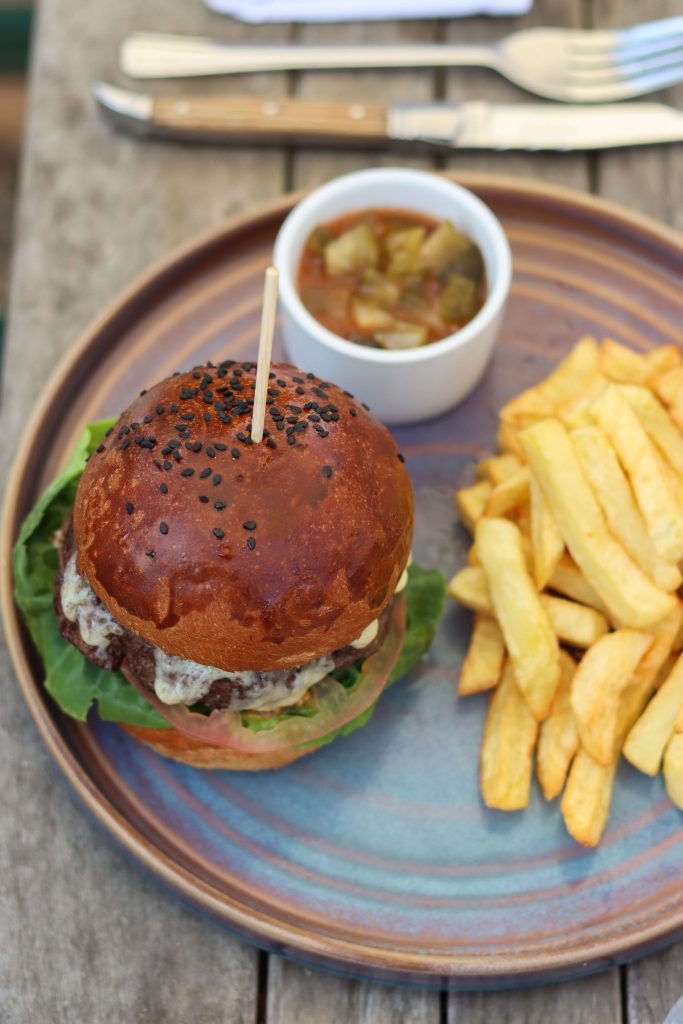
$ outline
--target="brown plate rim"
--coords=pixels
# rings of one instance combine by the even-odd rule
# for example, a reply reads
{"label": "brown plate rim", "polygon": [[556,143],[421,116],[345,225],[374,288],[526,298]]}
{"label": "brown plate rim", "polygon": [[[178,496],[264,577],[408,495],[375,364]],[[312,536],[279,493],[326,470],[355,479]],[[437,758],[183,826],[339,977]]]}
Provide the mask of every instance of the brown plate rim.
{"label": "brown plate rim", "polygon": [[[191,257],[198,257],[231,235],[285,213],[304,195],[303,191],[285,195],[231,219],[191,240],[155,263],[128,286],[83,333],[61,361],[33,411],[10,470],[0,533],[0,602],[10,655],[26,704],[49,751],[77,795],[108,833],[150,874],[189,902],[236,931],[239,935],[279,953],[286,953],[315,965],[386,981],[400,981],[419,985],[482,988],[510,986],[579,976],[655,950],[683,934],[683,910],[671,912],[664,920],[644,925],[623,937],[597,941],[588,947],[588,957],[577,948],[545,953],[534,961],[507,954],[496,959],[495,973],[478,961],[455,955],[411,955],[404,952],[346,941],[305,931],[232,901],[167,856],[136,830],[92,780],[58,728],[44,691],[34,678],[24,642],[23,627],[13,597],[11,554],[18,526],[18,506],[24,470],[44,418],[59,391],[102,332],[151,286],[177,271]],[[565,209],[569,206],[620,225],[683,256],[683,234],[648,217],[610,201],[561,186],[496,175],[448,173],[448,177],[469,188],[550,203]]]}

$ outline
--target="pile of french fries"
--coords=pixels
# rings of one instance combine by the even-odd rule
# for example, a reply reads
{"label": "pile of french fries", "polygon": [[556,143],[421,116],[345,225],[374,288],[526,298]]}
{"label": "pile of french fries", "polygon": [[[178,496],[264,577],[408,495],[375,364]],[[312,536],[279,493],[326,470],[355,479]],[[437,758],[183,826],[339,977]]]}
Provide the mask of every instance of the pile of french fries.
{"label": "pile of french fries", "polygon": [[510,401],[501,409],[498,435],[499,453],[478,463],[476,483],[455,492],[459,516],[474,537],[467,564],[449,583],[449,594],[474,612],[473,632],[458,684],[460,696],[491,691],[481,750],[480,777],[482,798],[489,807],[510,811],[527,807],[535,758],[537,777],[546,800],[561,796],[561,811],[569,834],[587,846],[597,845],[607,824],[616,768],[621,754],[638,769],[654,777],[663,766],[666,789],[673,803],[683,810],[683,603],[681,597],[683,554],[683,357],[675,344],[640,354],[614,341],[583,338],[549,377]]}

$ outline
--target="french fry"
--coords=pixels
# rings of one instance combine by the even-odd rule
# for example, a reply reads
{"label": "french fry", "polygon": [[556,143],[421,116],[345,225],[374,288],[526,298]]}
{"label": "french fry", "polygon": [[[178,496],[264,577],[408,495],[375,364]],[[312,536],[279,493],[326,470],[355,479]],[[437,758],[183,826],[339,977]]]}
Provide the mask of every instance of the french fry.
{"label": "french fry", "polygon": [[467,566],[454,575],[447,585],[447,593],[458,602],[473,611],[489,615],[493,615],[493,608],[490,597],[486,576],[481,566]]}
{"label": "french fry", "polygon": [[662,373],[678,367],[683,360],[679,347],[674,344],[664,346],[660,346],[648,352],[645,357],[650,365],[654,367],[657,373]]}
{"label": "french fry", "polygon": [[622,464],[625,468],[634,491],[636,500],[647,526],[656,550],[661,557],[670,562],[678,562],[683,556],[683,514],[677,505],[661,470],[656,451],[633,411],[617,387],[612,386],[592,405],[592,414],[613,445]]}
{"label": "french fry", "polygon": [[571,695],[571,703],[582,747],[595,761],[606,767],[614,761],[618,752],[620,702],[638,664],[654,640],[653,634],[629,629],[621,629],[602,637],[583,657],[575,673]]}
{"label": "french fry", "polygon": [[606,614],[607,607],[594,589],[587,581],[569,555],[565,552],[553,571],[548,584],[551,589],[582,604],[596,609]]}
{"label": "french fry", "polygon": [[474,617],[474,624],[467,654],[464,660],[457,689],[460,696],[467,696],[494,688],[500,681],[505,655],[505,647],[503,637],[495,618],[478,614]]}
{"label": "french fry", "polygon": [[601,346],[600,357],[600,369],[610,380],[621,383],[643,384],[656,374],[656,369],[648,359],[643,355],[611,339],[604,339]]}
{"label": "french fry", "polygon": [[528,571],[518,527],[506,519],[483,517],[477,525],[475,536],[478,554],[485,572],[492,603],[505,640],[517,683],[535,717],[540,721],[548,715],[559,680],[559,650],[557,638]]}
{"label": "french fry", "polygon": [[566,428],[555,418],[528,427],[520,436],[532,472],[539,484],[570,553],[591,586],[599,595],[612,617],[622,624],[635,628],[645,628],[663,618],[675,606],[675,598],[656,587],[635,564],[611,534],[582,469]]}
{"label": "french fry", "polygon": [[522,466],[520,459],[514,454],[507,452],[502,454],[491,456],[480,461],[477,466],[477,476],[489,481],[492,485],[496,486],[515,474]]}
{"label": "french fry", "polygon": [[653,776],[659,771],[665,749],[674,732],[678,716],[683,708],[683,656],[681,654],[667,679],[661,686],[627,736],[623,749],[624,756],[637,768],[646,774]]}
{"label": "french fry", "polygon": [[500,412],[500,421],[517,429],[525,427],[552,414],[553,410],[552,402],[542,394],[540,386],[535,386],[520,393],[503,406]]}
{"label": "french fry", "polygon": [[495,487],[486,501],[485,516],[503,516],[511,510],[527,501],[529,494],[529,471],[527,467],[523,466]]}
{"label": "french fry", "polygon": [[582,467],[588,479],[611,531],[641,570],[660,588],[667,591],[676,590],[683,582],[683,578],[677,567],[660,558],[649,535],[643,518],[636,504],[631,488],[612,446],[601,428],[593,426],[574,430],[571,436]]}
{"label": "french fry", "polygon": [[683,396],[683,366],[679,366],[671,369],[660,374],[653,380],[652,385],[655,392],[662,401],[668,406],[677,405]]}
{"label": "french fry", "polygon": [[[561,640],[575,647],[588,648],[607,632],[608,624],[604,616],[596,610],[585,605],[544,593],[537,596],[547,616],[553,632]],[[448,594],[464,606],[477,613],[490,617],[497,614],[495,610],[484,568],[479,565],[470,565],[461,570],[452,578],[447,587]]]}
{"label": "french fry", "polygon": [[483,514],[488,499],[493,489],[493,485],[487,480],[481,480],[473,485],[457,490],[454,495],[456,507],[462,522],[473,535],[476,523]]}
{"label": "french fry", "polygon": [[569,429],[591,424],[590,408],[593,403],[610,385],[609,379],[602,374],[596,374],[587,384],[584,388],[558,409],[557,416]]}
{"label": "french fry", "polygon": [[599,371],[600,350],[594,338],[587,336],[578,341],[567,356],[562,360],[551,374],[537,386],[537,390],[554,412],[578,394],[584,391]]}
{"label": "french fry", "polygon": [[561,804],[561,810],[567,830],[574,839],[584,845],[593,847],[598,844],[604,832],[608,819],[617,760],[608,766],[603,766],[593,759],[581,748],[576,755],[572,764]]}
{"label": "french fry", "polygon": [[673,804],[683,811],[683,733],[675,733],[669,742],[665,753],[663,767],[666,790]]}
{"label": "french fry", "polygon": [[539,734],[536,763],[536,773],[546,800],[552,800],[560,794],[564,786],[571,762],[578,748],[579,740],[570,700],[571,686],[576,668],[574,661],[565,651],[560,651],[561,681],[555,696],[549,717],[542,723]]}
{"label": "french fry", "polygon": [[522,463],[524,457],[524,453],[517,436],[518,432],[514,426],[500,419],[497,434],[497,442],[499,447],[503,453],[508,453],[515,454]]}
{"label": "french fry", "polygon": [[[655,637],[654,642],[639,663],[627,688],[623,695],[619,711],[619,736],[618,747],[622,747],[626,736],[640,716],[649,699],[662,683],[673,666],[669,664],[673,645],[683,623],[683,604],[678,600],[676,605],[670,614],[650,628]],[[670,669],[663,678],[667,665]]]}
{"label": "french fry", "polygon": [[532,477],[529,483],[530,513],[530,533],[533,557],[533,573],[537,588],[542,591],[546,586],[563,553],[565,547],[563,538],[558,529],[537,483]]}
{"label": "french fry", "polygon": [[586,649],[590,647],[606,634],[609,628],[607,620],[603,614],[590,607],[559,597],[543,594],[540,600],[548,615],[554,630],[559,639],[571,646]]}
{"label": "french fry", "polygon": [[480,759],[480,782],[482,798],[487,807],[508,811],[518,810],[527,806],[529,799],[533,754],[538,732],[538,725],[516,683],[510,659],[506,659],[500,683],[491,696],[485,723]]}
{"label": "french fry", "polygon": [[619,390],[633,410],[642,426],[663,457],[679,475],[683,478],[683,434],[670,418],[665,407],[648,388],[623,385]]}

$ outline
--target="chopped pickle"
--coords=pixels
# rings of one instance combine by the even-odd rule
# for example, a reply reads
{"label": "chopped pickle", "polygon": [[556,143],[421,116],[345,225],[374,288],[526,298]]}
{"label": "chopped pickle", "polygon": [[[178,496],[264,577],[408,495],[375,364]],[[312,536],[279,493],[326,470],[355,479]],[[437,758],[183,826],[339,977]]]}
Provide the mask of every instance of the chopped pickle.
{"label": "chopped pickle", "polygon": [[375,340],[384,348],[397,350],[422,346],[428,342],[428,329],[421,324],[403,321],[397,321],[391,331],[375,331]]}
{"label": "chopped pickle", "polygon": [[486,295],[485,265],[479,247],[447,221],[441,222],[415,211],[385,209],[366,209],[349,212],[314,228],[302,250],[297,287],[303,304],[322,325],[339,337],[362,346],[400,350],[427,345],[449,336],[469,321],[480,310]]}
{"label": "chopped pickle", "polygon": [[460,321],[467,321],[473,317],[477,310],[476,284],[472,279],[458,274],[451,274],[440,299],[440,315],[445,322]]}
{"label": "chopped pickle", "polygon": [[326,245],[330,243],[335,237],[326,226],[319,226],[312,232],[307,241],[307,248],[312,252],[319,256],[323,255]]}
{"label": "chopped pickle", "polygon": [[450,221],[443,220],[427,238],[421,248],[420,255],[420,267],[425,270],[438,271],[452,264],[468,250],[473,244],[469,238],[456,230]]}
{"label": "chopped pickle", "polygon": [[358,288],[362,296],[383,303],[392,305],[398,302],[400,297],[400,288],[395,282],[391,281],[374,268],[368,268],[363,274]]}
{"label": "chopped pickle", "polygon": [[355,273],[377,265],[379,257],[379,244],[370,226],[366,223],[361,223],[347,231],[327,244],[324,249],[325,269],[330,276],[336,277]]}
{"label": "chopped pickle", "polygon": [[384,240],[384,244],[389,261],[387,270],[390,277],[414,276],[420,273],[420,251],[426,236],[426,231],[424,227],[415,227],[389,233]]}
{"label": "chopped pickle", "polygon": [[395,326],[395,321],[391,314],[375,303],[369,302],[358,296],[354,296],[351,300],[351,315],[357,326],[361,331],[375,332],[383,330],[390,330]]}

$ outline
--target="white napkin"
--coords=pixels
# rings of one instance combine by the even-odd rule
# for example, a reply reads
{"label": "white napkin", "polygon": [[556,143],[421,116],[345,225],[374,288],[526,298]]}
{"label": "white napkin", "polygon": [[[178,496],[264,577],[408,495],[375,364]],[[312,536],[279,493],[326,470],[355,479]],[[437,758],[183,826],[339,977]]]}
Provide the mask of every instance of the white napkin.
{"label": "white napkin", "polygon": [[533,0],[205,0],[206,5],[215,11],[229,15],[251,23],[276,22],[331,22],[338,21],[444,18],[478,15],[515,15],[524,13],[530,9]]}

